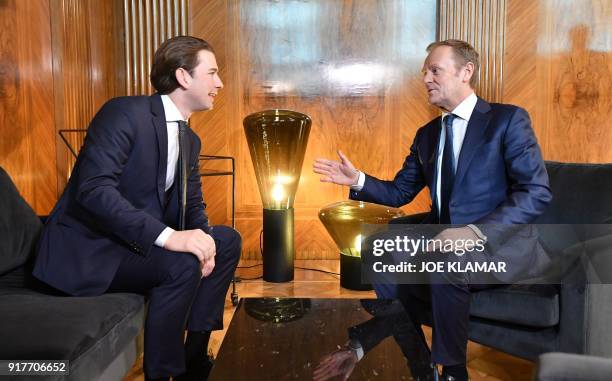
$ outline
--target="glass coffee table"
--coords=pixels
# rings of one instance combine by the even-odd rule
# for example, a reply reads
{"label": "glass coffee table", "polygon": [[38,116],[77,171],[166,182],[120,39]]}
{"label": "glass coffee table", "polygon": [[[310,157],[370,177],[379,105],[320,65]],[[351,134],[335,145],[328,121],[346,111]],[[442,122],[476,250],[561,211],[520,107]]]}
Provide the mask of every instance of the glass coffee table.
{"label": "glass coffee table", "polygon": [[[313,373],[321,358],[343,346],[348,339],[348,328],[373,318],[362,306],[360,299],[306,299],[284,298],[243,298],[238,305],[216,359],[208,381],[249,380],[312,380]],[[411,380],[410,372],[405,359],[393,338],[389,337],[368,353],[357,365],[349,380]]]}

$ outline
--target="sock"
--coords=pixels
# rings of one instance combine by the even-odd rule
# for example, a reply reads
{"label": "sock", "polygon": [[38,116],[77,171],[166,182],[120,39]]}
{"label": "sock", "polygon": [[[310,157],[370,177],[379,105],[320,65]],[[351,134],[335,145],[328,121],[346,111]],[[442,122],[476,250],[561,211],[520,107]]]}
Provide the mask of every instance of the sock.
{"label": "sock", "polygon": [[466,366],[466,364],[456,364],[458,365],[448,366],[444,366],[443,369],[443,373],[451,376],[457,379],[458,380],[467,380],[468,378],[468,374]]}
{"label": "sock", "polygon": [[211,332],[209,331],[188,331],[187,338],[185,344],[185,354],[186,364],[188,368],[192,364],[198,363],[204,360],[208,355],[207,350]]}

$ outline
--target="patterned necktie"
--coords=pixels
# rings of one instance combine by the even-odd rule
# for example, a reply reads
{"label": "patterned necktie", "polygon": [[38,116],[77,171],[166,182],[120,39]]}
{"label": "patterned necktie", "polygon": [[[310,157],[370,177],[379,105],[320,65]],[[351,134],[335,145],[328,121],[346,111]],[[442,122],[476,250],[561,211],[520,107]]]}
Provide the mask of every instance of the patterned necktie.
{"label": "patterned necktie", "polygon": [[453,149],[453,138],[452,123],[456,116],[453,114],[449,114],[444,118],[444,123],[446,135],[443,151],[441,170],[440,216],[440,224],[451,224],[449,204],[455,178],[455,169]]}
{"label": "patterned necktie", "polygon": [[180,213],[179,220],[179,230],[185,230],[186,196],[187,198],[187,169],[188,161],[186,145],[187,141],[186,137],[186,133],[188,126],[185,121],[179,120],[181,121],[177,121],[178,125],[178,147],[179,149],[177,166],[178,174],[178,184],[179,206]]}

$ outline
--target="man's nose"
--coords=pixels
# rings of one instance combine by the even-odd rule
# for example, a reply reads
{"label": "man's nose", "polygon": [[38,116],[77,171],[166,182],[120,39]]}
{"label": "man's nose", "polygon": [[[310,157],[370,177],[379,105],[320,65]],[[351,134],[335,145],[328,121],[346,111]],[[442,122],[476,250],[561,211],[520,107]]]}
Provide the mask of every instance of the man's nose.
{"label": "man's nose", "polygon": [[215,86],[216,88],[220,89],[224,87],[224,85],[222,81],[219,76],[217,76]]}

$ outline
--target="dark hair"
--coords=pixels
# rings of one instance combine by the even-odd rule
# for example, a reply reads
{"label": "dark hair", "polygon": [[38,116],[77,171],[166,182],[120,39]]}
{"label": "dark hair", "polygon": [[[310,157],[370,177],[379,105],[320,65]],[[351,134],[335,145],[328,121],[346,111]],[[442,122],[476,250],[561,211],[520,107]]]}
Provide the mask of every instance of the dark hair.
{"label": "dark hair", "polygon": [[479,68],[479,54],[470,44],[462,40],[448,39],[448,40],[433,42],[425,49],[429,53],[439,46],[447,46],[451,47],[456,63],[458,69],[470,62],[474,64],[474,71],[469,83],[473,89],[478,84]]}
{"label": "dark hair", "polygon": [[198,64],[198,55],[199,51],[204,50],[214,53],[212,46],[209,43],[202,39],[190,36],[176,36],[165,41],[155,52],[150,75],[150,79],[153,86],[160,94],[169,94],[180,86],[176,79],[175,73],[178,68],[183,68],[192,75],[194,69]]}

